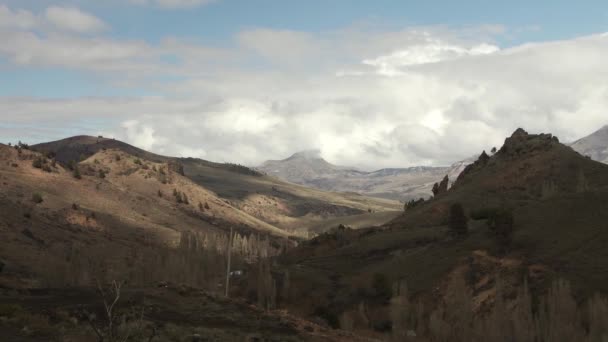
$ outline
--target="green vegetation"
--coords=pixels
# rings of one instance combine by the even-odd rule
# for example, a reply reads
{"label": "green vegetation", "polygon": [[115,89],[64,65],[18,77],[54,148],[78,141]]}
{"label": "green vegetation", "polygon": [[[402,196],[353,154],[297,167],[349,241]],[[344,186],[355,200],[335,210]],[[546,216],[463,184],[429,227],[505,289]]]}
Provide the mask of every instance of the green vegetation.
{"label": "green vegetation", "polygon": [[77,165],[74,165],[73,167],[73,171],[72,173],[73,177],[77,179],[81,179],[82,177],[79,169]]}
{"label": "green vegetation", "polygon": [[512,210],[501,209],[494,212],[492,216],[490,216],[487,223],[490,231],[494,234],[497,243],[499,247],[503,252],[507,250],[511,245],[513,237],[513,231],[514,219]]}
{"label": "green vegetation", "polygon": [[392,290],[392,286],[390,281],[386,275],[381,273],[374,273],[372,280],[372,287],[373,293],[375,298],[384,302],[388,301],[393,295]]}
{"label": "green vegetation", "polygon": [[420,198],[416,200],[412,199],[410,201],[406,202],[404,206],[404,210],[406,210],[411,209],[424,204],[425,203],[425,199],[424,198]]}
{"label": "green vegetation", "polygon": [[459,236],[463,236],[467,235],[468,231],[468,227],[467,218],[464,212],[463,206],[459,203],[453,203],[450,207],[448,222],[448,226],[450,230],[454,235]]}
{"label": "green vegetation", "polygon": [[106,176],[106,174],[104,170],[100,169],[98,171],[98,177],[102,179],[104,179]]}
{"label": "green vegetation", "polygon": [[37,204],[38,204],[43,202],[43,198],[41,194],[40,193],[36,193],[32,194],[31,201]]}

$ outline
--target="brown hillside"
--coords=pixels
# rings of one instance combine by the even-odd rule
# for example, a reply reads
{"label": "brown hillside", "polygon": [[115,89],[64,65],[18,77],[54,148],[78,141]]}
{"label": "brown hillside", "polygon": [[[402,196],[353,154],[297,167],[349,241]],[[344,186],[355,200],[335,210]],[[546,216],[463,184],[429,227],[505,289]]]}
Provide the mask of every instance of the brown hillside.
{"label": "brown hillside", "polygon": [[[310,229],[318,231],[318,227],[326,218],[347,217],[364,214],[369,211],[378,212],[401,210],[402,205],[396,201],[372,198],[352,193],[331,193],[285,182],[272,177],[264,176],[253,170],[240,165],[216,163],[194,158],[175,158],[156,155],[117,140],[87,136],[76,136],[70,138],[31,146],[35,150],[53,156],[64,165],[74,161],[79,161],[90,158],[93,154],[107,150],[118,150],[137,158],[157,163],[171,163],[177,173],[181,173],[195,183],[214,193],[228,205],[238,209],[268,224],[301,236],[307,236]],[[386,222],[386,216],[374,216],[373,224],[382,224]]]}
{"label": "brown hillside", "polygon": [[[605,247],[608,242],[608,166],[582,156],[549,134],[531,135],[520,129],[506,139],[503,147],[493,156],[482,155],[477,162],[467,167],[450,190],[419,206],[410,209],[381,229],[341,230],[322,235],[298,247],[282,257],[280,267],[290,270],[292,290],[290,308],[304,315],[314,315],[320,311],[333,317],[356,311],[363,301],[368,305],[369,319],[379,324],[386,319],[386,306],[374,296],[373,280],[376,273],[388,277],[388,283],[405,282],[412,294],[435,301],[440,297],[448,276],[459,269],[474,269],[477,275],[468,279],[478,307],[493,299],[490,295],[499,276],[515,286],[527,278],[532,288],[542,291],[553,277],[560,277],[571,281],[578,295],[587,296],[595,292],[608,292],[608,274],[602,270],[608,269],[608,256]],[[486,219],[477,217],[475,213],[483,209],[497,209],[512,210],[514,219],[514,240],[507,254],[502,254],[493,235],[488,231]],[[453,203],[461,203],[468,218],[468,234],[461,238],[454,238],[447,228],[449,208]]]}

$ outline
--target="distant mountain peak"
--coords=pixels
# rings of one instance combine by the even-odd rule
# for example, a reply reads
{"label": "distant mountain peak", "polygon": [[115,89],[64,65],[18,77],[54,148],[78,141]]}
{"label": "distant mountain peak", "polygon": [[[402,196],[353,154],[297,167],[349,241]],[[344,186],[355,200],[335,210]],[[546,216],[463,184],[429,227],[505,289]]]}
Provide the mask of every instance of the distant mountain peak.
{"label": "distant mountain peak", "polygon": [[293,155],[286,159],[284,160],[304,159],[306,160],[323,159],[321,155],[321,150],[317,149],[309,149],[311,150],[306,150],[294,153]]}
{"label": "distant mountain peak", "polygon": [[604,163],[608,163],[608,125],[606,125],[589,135],[574,142],[570,145],[573,149],[583,155],[588,156],[594,160],[599,161]]}

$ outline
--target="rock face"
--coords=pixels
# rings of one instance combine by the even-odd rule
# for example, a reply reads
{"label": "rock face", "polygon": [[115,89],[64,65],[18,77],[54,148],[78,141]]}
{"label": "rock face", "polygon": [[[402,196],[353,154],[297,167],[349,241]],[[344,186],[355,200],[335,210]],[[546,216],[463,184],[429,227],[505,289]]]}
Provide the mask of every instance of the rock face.
{"label": "rock face", "polygon": [[588,156],[592,159],[600,162],[608,164],[608,124],[606,126],[586,137],[580,139],[569,145],[573,148],[573,149],[583,155]]}
{"label": "rock face", "polygon": [[[455,179],[465,166],[474,161],[468,160],[456,163],[450,167],[425,167],[421,166],[406,168],[390,168],[369,172],[358,170],[354,168],[333,165],[323,159],[318,151],[303,151],[295,154],[285,160],[267,161],[256,169],[268,174],[291,182],[329,191],[346,192],[355,192],[370,196],[405,201],[421,198],[429,198],[432,194],[433,184],[447,174],[449,179]],[[449,185],[449,181],[445,184],[446,190]]]}
{"label": "rock face", "polygon": [[434,196],[437,196],[443,193],[447,192],[449,183],[449,178],[447,174],[442,180],[440,183],[435,183],[432,190]]}

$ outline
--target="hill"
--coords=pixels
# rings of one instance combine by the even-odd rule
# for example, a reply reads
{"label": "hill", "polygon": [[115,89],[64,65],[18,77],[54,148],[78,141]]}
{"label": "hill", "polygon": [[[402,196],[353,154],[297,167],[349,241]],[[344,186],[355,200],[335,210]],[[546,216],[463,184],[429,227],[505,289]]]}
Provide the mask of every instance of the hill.
{"label": "hill", "polygon": [[328,162],[321,157],[319,151],[303,151],[295,154],[284,160],[272,161],[267,161],[255,169],[270,175],[291,182],[327,191],[348,192],[356,192],[367,196],[397,200],[405,202],[411,199],[427,198],[432,195],[431,189],[434,183],[440,181],[445,175],[449,175],[451,179],[455,179],[463,168],[474,160],[465,160],[448,167],[424,167],[396,168],[382,169],[370,172],[362,171],[351,167],[337,166]]}
{"label": "hill", "polygon": [[[306,235],[307,225],[320,226],[324,220],[354,214],[369,215],[372,223],[385,222],[394,216],[377,216],[367,212],[371,209],[381,211],[402,208],[397,202],[367,198],[359,195],[327,193],[271,179],[237,165],[211,163],[203,160],[170,158],[151,154],[120,142],[89,137],[77,137],[58,143],[32,147],[0,145],[0,231],[3,237],[0,242],[0,326],[4,337],[14,340],[50,340],[59,333],[74,334],[83,340],[91,340],[93,332],[89,327],[87,310],[99,310],[97,317],[103,317],[100,298],[93,288],[118,281],[128,284],[121,310],[126,314],[135,308],[139,297],[146,296],[146,324],[159,324],[158,335],[184,339],[195,331],[211,338],[250,338],[258,335],[281,340],[328,340],[343,341],[357,339],[304,320],[254,309],[248,303],[207,297],[225,286],[226,252],[231,249],[233,269],[242,270],[250,263],[296,245],[298,240],[293,235]],[[209,311],[207,315],[199,316],[188,314],[199,310]],[[173,293],[154,289],[158,287],[173,287]],[[190,305],[188,297],[203,304]],[[239,322],[239,330],[232,329],[235,319]],[[234,231],[232,244],[228,238],[229,231]]]}
{"label": "hill", "polygon": [[569,145],[575,150],[585,156],[588,156],[592,159],[604,163],[608,163],[608,125],[586,137],[580,139]]}
{"label": "hill", "polygon": [[265,176],[256,171],[237,164],[217,163],[195,158],[178,158],[156,155],[120,141],[99,137],[77,136],[61,140],[32,146],[33,150],[52,155],[61,163],[65,165],[71,161],[78,161],[104,150],[116,149],[134,157],[167,164],[176,171],[196,184],[213,193],[227,204],[250,216],[254,217],[268,224],[295,234],[306,236],[309,225],[318,225],[327,218],[364,214],[369,212],[401,210],[402,205],[395,201],[371,198],[351,193],[333,193],[311,189],[282,181],[272,177]]}
{"label": "hill", "polygon": [[[437,314],[430,311],[441,303],[449,303],[455,297],[447,297],[452,279],[464,278],[465,283],[459,292],[471,293],[471,305],[478,314],[491,307],[497,299],[496,291],[505,291],[507,298],[515,298],[526,282],[537,299],[544,294],[552,279],[561,278],[570,281],[578,299],[589,298],[594,292],[607,293],[608,275],[600,270],[608,267],[608,256],[604,247],[608,240],[608,209],[608,166],[586,158],[563,144],[550,134],[529,134],[520,129],[507,139],[501,149],[493,156],[482,154],[475,163],[467,166],[450,189],[421,205],[412,208],[382,228],[355,230],[343,229],[327,233],[301,245],[282,257],[279,269],[289,269],[292,290],[290,308],[303,315],[314,316],[323,313],[324,317],[361,317],[361,306],[365,307],[366,326],[379,326],[389,319],[391,307],[380,290],[392,293],[390,284],[407,284],[407,292],[427,308],[426,315]],[[512,212],[514,231],[512,243],[505,253],[494,233],[488,229],[489,219],[498,211]],[[455,237],[448,228],[450,208],[456,202],[463,206],[468,223],[468,234],[464,237]],[[303,299],[303,293],[315,293]]]}

